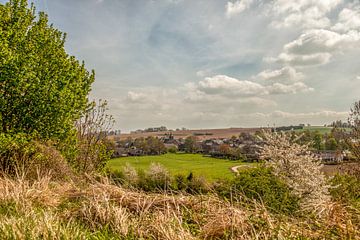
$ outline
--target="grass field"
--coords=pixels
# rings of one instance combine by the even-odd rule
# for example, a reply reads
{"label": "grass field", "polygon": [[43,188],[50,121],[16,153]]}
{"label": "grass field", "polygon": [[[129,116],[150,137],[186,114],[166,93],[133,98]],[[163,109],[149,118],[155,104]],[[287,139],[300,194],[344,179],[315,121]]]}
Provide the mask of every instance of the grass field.
{"label": "grass field", "polygon": [[303,132],[307,130],[311,132],[313,132],[317,131],[321,134],[330,133],[332,129],[332,127],[316,126],[307,126],[302,129],[298,129],[294,131],[297,132]]}
{"label": "grass field", "polygon": [[[302,129],[298,129],[294,131],[297,132],[303,132],[307,130],[311,132],[315,132],[316,131],[320,133],[321,134],[330,134],[332,129],[333,129],[332,127],[316,126],[307,126]],[[349,128],[345,128],[343,129],[347,132],[351,131],[351,129]]]}
{"label": "grass field", "polygon": [[230,170],[231,167],[244,164],[249,164],[238,161],[233,161],[222,159],[218,159],[209,157],[205,157],[201,155],[197,154],[186,154],[178,153],[176,154],[166,154],[158,156],[148,156],[132,157],[118,158],[110,160],[107,165],[111,170],[120,170],[128,163],[137,169],[145,170],[149,167],[151,163],[161,163],[172,175],[179,174],[183,174],[187,175],[191,172],[196,176],[202,176],[209,180],[212,180],[224,178],[230,178],[235,175]]}

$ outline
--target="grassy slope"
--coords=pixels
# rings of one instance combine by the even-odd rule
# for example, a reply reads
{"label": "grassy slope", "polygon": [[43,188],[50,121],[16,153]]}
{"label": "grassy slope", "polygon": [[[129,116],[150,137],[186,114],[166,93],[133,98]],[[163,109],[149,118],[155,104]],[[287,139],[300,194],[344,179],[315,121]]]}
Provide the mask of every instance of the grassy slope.
{"label": "grassy slope", "polygon": [[331,132],[332,128],[332,127],[316,126],[312,126],[308,127],[305,127],[302,129],[295,130],[295,132],[302,132],[308,130],[311,132],[313,132],[317,131],[322,134],[329,133]]}
{"label": "grassy slope", "polygon": [[157,156],[150,156],[132,157],[120,158],[114,159],[109,161],[107,166],[112,170],[119,170],[128,163],[135,167],[135,168],[145,170],[149,167],[151,163],[158,163],[162,164],[165,168],[169,170],[171,174],[188,174],[191,172],[196,176],[203,176],[210,180],[222,178],[230,178],[234,175],[230,170],[231,167],[243,164],[245,164],[239,161],[233,161],[222,159],[218,159],[209,157],[205,157],[201,155],[197,154],[183,154],[179,153],[177,154],[168,154]]}
{"label": "grassy slope", "polygon": [[[307,130],[311,131],[309,132],[313,132],[317,131],[321,134],[326,134],[324,133],[330,134],[332,129],[332,127],[316,126],[311,126],[309,127],[307,126],[302,129],[298,129],[294,131],[297,132],[303,132]],[[347,128],[345,129],[347,132],[351,130]]]}

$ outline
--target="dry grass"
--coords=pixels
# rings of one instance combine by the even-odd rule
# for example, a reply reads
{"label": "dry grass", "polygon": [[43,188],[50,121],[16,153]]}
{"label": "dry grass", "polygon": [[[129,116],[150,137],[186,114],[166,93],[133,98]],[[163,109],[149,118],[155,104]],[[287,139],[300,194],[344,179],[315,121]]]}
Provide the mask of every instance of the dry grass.
{"label": "dry grass", "polygon": [[143,192],[123,188],[116,186],[107,178],[96,180],[90,177],[86,181],[78,182],[62,182],[52,181],[49,176],[34,181],[20,179],[0,178],[0,235],[8,239],[139,239],[226,239],[289,239],[293,238],[328,239],[359,239],[359,227],[356,223],[356,217],[343,206],[336,204],[332,207],[331,215],[326,219],[319,219],[307,217],[300,217],[278,216],[270,214],[262,204],[256,202],[250,206],[240,202],[231,203],[223,200],[214,195],[148,194]]}

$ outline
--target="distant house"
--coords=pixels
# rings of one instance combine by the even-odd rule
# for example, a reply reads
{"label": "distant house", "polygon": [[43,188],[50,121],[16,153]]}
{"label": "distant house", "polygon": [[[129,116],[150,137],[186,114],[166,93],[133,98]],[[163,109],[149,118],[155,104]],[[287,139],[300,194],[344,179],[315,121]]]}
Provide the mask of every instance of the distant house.
{"label": "distant house", "polygon": [[319,157],[324,163],[338,163],[343,161],[346,155],[344,152],[340,151],[325,150],[323,151],[319,151],[315,152],[315,155]]}

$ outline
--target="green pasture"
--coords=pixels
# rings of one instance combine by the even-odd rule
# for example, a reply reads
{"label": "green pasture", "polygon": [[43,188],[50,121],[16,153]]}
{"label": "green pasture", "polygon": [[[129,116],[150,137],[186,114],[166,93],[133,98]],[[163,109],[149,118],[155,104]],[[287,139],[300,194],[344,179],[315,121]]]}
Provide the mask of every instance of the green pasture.
{"label": "green pasture", "polygon": [[[303,132],[308,130],[308,131],[312,132],[316,132],[316,131],[320,133],[321,134],[327,134],[325,133],[329,134],[331,133],[332,127],[316,126],[307,126],[302,129],[296,129],[295,132]],[[350,131],[350,129],[345,129],[346,131]]]}
{"label": "green pasture", "polygon": [[305,127],[301,130],[297,130],[295,131],[302,132],[308,130],[308,131],[313,132],[317,131],[318,132],[321,134],[330,133],[332,129],[332,127],[316,126],[307,126]]}
{"label": "green pasture", "polygon": [[191,172],[196,176],[202,176],[209,180],[212,180],[224,178],[230,178],[234,176],[230,169],[231,167],[241,165],[251,165],[248,163],[244,163],[240,161],[235,161],[223,159],[220,159],[203,156],[199,154],[188,154],[179,153],[175,154],[167,154],[155,156],[125,157],[113,159],[109,161],[107,165],[112,171],[119,170],[128,163],[134,167],[139,170],[147,170],[151,163],[159,163],[165,167],[172,175],[181,174],[187,175]]}

